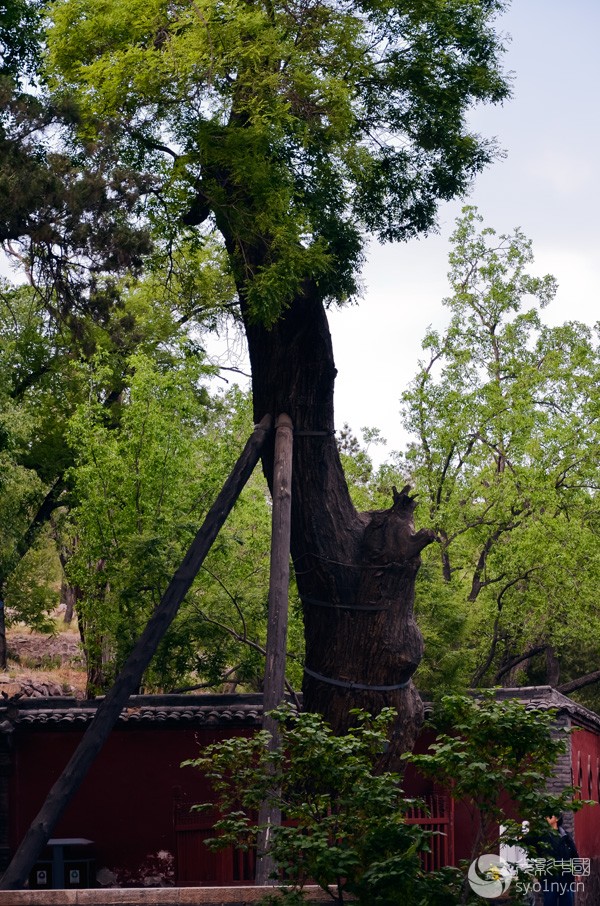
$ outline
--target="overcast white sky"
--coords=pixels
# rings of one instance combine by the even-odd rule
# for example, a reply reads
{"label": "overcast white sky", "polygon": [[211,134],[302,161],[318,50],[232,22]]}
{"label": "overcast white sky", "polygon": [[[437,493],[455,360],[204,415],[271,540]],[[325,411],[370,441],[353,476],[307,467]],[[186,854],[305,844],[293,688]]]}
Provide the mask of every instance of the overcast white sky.
{"label": "overcast white sky", "polygon": [[[559,294],[543,315],[551,324],[574,318],[591,324],[600,319],[600,105],[599,0],[513,0],[512,9],[500,19],[502,30],[512,35],[504,66],[514,74],[513,98],[503,106],[480,109],[472,118],[475,129],[486,136],[495,136],[508,155],[480,174],[467,201],[477,205],[486,222],[500,232],[509,232],[518,225],[533,242],[535,273],[553,273],[559,281]],[[449,239],[461,202],[445,206],[440,212],[440,234],[399,246],[373,246],[364,272],[365,296],[359,307],[330,313],[338,375],[336,387],[336,422],[339,428],[346,420],[356,430],[365,425],[379,427],[388,440],[388,449],[403,447],[406,439],[399,420],[399,396],[416,372],[421,340],[428,325],[443,327],[447,314],[440,301],[449,293],[446,276]]]}

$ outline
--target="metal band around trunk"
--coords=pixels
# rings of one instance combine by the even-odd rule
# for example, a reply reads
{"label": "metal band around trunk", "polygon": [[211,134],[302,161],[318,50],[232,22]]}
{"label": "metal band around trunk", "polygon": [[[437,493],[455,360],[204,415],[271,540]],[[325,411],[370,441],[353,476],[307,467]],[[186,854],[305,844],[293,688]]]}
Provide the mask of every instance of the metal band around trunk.
{"label": "metal band around trunk", "polygon": [[376,686],[372,685],[362,684],[350,681],[337,680],[323,675],[304,667],[304,672],[308,675],[318,680],[338,687],[358,690],[363,691],[371,691],[382,692],[393,691],[405,688],[410,684],[410,679],[400,684]]}
{"label": "metal band around trunk", "polygon": [[343,604],[344,603],[337,604],[332,602],[320,600],[307,595],[300,594],[299,596],[302,602],[318,606],[328,607],[336,609],[379,612],[389,610],[389,605],[376,605]]}

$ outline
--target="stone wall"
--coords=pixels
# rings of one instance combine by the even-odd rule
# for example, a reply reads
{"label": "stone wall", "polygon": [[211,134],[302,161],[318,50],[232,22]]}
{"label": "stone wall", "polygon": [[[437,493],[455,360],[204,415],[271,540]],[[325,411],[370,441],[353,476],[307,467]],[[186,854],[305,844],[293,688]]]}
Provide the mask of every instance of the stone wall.
{"label": "stone wall", "polygon": [[[10,891],[0,891],[0,906],[206,906],[253,906],[260,903],[261,899],[267,895],[276,892],[275,887],[238,887],[201,888],[125,889],[93,890],[59,890],[37,891],[30,890]],[[314,887],[306,887],[305,892],[307,901],[318,906],[331,906],[332,898],[327,898],[321,889]]]}
{"label": "stone wall", "polygon": [[[557,762],[554,774],[547,787],[548,792],[554,794],[560,794],[566,787],[570,787],[573,783],[571,750],[570,745],[567,745],[567,751],[560,756]],[[557,736],[566,741],[570,738],[560,730],[567,728],[571,729],[572,723],[568,715],[562,714],[557,717],[553,735],[556,739]],[[574,816],[572,812],[565,812],[563,816],[563,825],[565,830],[575,838],[574,829]]]}

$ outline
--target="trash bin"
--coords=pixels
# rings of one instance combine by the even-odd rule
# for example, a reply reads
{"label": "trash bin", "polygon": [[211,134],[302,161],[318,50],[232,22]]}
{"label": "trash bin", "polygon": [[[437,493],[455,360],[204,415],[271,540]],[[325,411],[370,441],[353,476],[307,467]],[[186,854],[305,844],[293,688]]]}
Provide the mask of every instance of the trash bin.
{"label": "trash bin", "polygon": [[93,841],[83,838],[54,838],[49,840],[47,845],[40,859],[33,868],[29,878],[29,888],[34,889],[69,889],[90,888],[95,886],[96,869],[93,848]]}

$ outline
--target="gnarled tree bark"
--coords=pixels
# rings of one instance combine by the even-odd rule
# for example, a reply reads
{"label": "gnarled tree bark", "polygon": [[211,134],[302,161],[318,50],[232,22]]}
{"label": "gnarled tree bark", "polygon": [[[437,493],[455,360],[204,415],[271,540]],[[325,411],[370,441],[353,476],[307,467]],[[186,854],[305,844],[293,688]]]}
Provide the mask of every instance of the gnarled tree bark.
{"label": "gnarled tree bark", "polygon": [[[392,706],[399,712],[390,757],[412,747],[422,719],[422,703],[411,681],[422,655],[422,638],[413,617],[415,579],[420,565],[420,551],[435,538],[431,531],[414,533],[413,513],[416,504],[406,488],[396,494],[389,510],[370,513],[357,513],[351,501],[335,441],[333,396],[336,371],[326,314],[316,286],[309,282],[271,329],[256,323],[243,311],[251,363],[255,418],[259,419],[266,412],[288,412],[295,427],[292,494],[292,556],[304,609],[307,669],[303,685],[305,708],[322,713],[339,733],[348,727],[350,708],[361,707],[377,713],[383,706]],[[272,484],[272,447],[263,454],[263,466],[267,481]]]}

